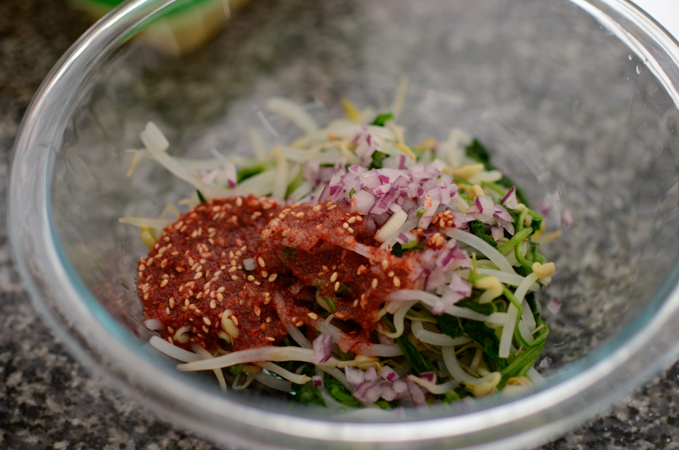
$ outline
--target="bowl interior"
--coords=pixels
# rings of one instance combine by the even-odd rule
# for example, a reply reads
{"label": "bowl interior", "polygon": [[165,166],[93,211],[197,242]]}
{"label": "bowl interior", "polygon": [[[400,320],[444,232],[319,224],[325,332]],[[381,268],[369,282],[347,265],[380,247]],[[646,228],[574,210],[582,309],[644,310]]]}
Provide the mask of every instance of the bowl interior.
{"label": "bowl interior", "polygon": [[[587,13],[569,2],[480,0],[475,2],[432,0],[315,1],[274,0],[254,2],[234,15],[225,30],[203,48],[181,57],[164,54],[135,38],[122,46],[79,86],[77,100],[66,117],[66,129],[53,161],[51,177],[51,212],[62,255],[74,276],[82,282],[84,302],[104,312],[97,325],[141,348],[151,334],[141,325],[141,310],[135,290],[135,263],[147,251],[136,228],[117,223],[121,216],[157,217],[166,205],[191,195],[192,189],[149,160],[142,160],[130,179],[126,175],[132,156],[125,151],[142,147],[138,136],[148,121],[155,122],[170,140],[170,154],[209,158],[213,152],[250,154],[248,127],[258,128],[268,144],[283,143],[295,136],[295,129],[262,109],[266,98],[285,95],[301,103],[321,121],[342,115],[339,99],[347,96],[358,105],[388,109],[400,80],[408,78],[408,91],[400,122],[407,126],[406,139],[413,144],[428,136],[443,140],[452,128],[462,128],[486,144],[495,160],[547,216],[550,231],[562,231],[562,236],[543,248],[544,254],[557,265],[557,274],[540,296],[543,314],[552,330],[545,349],[552,365],[539,370],[544,375],[561,370],[565,377],[577,375],[570,364],[599,348],[615,349],[625,328],[657,306],[652,300],[676,263],[679,241],[675,223],[679,223],[677,177],[679,115],[669,95],[641,58]],[[260,406],[269,400],[257,393],[230,393],[229,399]],[[558,312],[545,308],[554,297],[563,305]],[[148,354],[159,364],[172,365]]]}

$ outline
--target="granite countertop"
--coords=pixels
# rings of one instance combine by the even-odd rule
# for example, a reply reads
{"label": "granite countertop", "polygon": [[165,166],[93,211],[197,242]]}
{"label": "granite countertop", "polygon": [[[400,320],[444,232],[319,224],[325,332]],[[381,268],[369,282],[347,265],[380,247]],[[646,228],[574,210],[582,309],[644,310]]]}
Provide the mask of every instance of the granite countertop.
{"label": "granite countertop", "polygon": [[[13,264],[6,228],[6,210],[5,201],[12,145],[22,117],[40,82],[60,56],[89,26],[88,18],[67,8],[63,1],[3,0],[0,4],[0,181],[0,303],[0,448],[17,449],[163,449],[167,448],[213,449],[211,444],[163,421],[89,374],[56,340],[34,311]],[[679,365],[675,365],[661,377],[647,384],[606,413],[542,448],[551,450],[572,449],[623,449],[678,448],[679,442]]]}

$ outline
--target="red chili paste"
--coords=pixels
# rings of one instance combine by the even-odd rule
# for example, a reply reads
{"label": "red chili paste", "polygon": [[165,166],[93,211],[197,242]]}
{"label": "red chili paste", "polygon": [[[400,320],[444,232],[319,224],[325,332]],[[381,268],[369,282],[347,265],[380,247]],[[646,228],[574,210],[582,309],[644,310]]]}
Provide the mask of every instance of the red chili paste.
{"label": "red chili paste", "polygon": [[[361,216],[350,212],[349,205],[323,204],[297,204],[283,209],[273,200],[250,196],[222,199],[200,204],[167,227],[147,257],[138,263],[138,292],[143,304],[145,319],[159,319],[166,327],[161,336],[173,344],[186,347],[194,342],[208,349],[223,348],[224,340],[232,342],[234,351],[279,344],[288,333],[284,326],[306,327],[310,337],[316,336],[315,326],[329,314],[316,303],[316,296],[322,296],[333,311],[334,317],[343,321],[345,337],[339,343],[342,350],[360,352],[361,346],[370,344],[370,334],[379,322],[385,296],[398,289],[414,287],[408,277],[416,263],[416,256],[397,257],[381,249],[366,230]],[[257,267],[248,273],[242,262],[251,257]],[[232,322],[224,324],[223,318]]]}

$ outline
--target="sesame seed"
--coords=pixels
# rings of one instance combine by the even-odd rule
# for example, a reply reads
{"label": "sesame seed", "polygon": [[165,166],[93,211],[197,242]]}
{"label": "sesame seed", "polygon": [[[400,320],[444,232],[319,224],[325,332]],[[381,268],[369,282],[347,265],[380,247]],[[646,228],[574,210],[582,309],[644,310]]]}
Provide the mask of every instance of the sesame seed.
{"label": "sesame seed", "polygon": [[388,268],[388,262],[387,260],[383,260],[381,263],[381,265],[384,271],[385,270]]}
{"label": "sesame seed", "polygon": [[261,275],[263,278],[267,278],[268,277],[268,273],[267,271],[263,271],[262,270]]}
{"label": "sesame seed", "polygon": [[268,297],[264,299],[263,303],[264,305],[268,305],[270,303],[271,299],[272,298]]}
{"label": "sesame seed", "polygon": [[168,283],[168,279],[163,279],[163,280],[160,285],[161,288],[166,286]]}
{"label": "sesame seed", "polygon": [[343,225],[343,228],[348,229],[349,227],[349,225],[346,221]]}
{"label": "sesame seed", "polygon": [[254,281],[254,283],[256,286],[260,286],[262,284],[258,281]]}
{"label": "sesame seed", "polygon": [[377,277],[376,279],[375,277],[372,281],[372,287],[373,289],[377,287],[378,283]]}
{"label": "sesame seed", "polygon": [[171,309],[174,308],[175,304],[175,300],[174,297],[170,297],[169,302],[168,300],[169,306]]}
{"label": "sesame seed", "polygon": [[214,300],[213,299],[210,303],[210,307],[211,309],[215,309],[216,307],[216,301]]}
{"label": "sesame seed", "polygon": [[238,270],[238,267],[234,266],[233,266],[229,269],[229,273],[232,273]]}
{"label": "sesame seed", "polygon": [[356,217],[350,217],[352,218],[348,219],[348,223],[351,224],[355,223],[356,221]]}
{"label": "sesame seed", "polygon": [[344,319],[346,316],[346,315],[338,311],[334,313],[334,316],[340,319]]}
{"label": "sesame seed", "polygon": [[279,275],[275,273],[271,275],[270,275],[268,279],[269,282],[272,282],[276,280],[278,276]]}
{"label": "sesame seed", "polygon": [[361,222],[362,221],[363,221],[362,217],[360,216],[355,216],[357,221]]}
{"label": "sesame seed", "polygon": [[217,293],[217,297],[218,301],[222,302],[224,298],[222,294],[221,293]]}
{"label": "sesame seed", "polygon": [[297,327],[300,327],[304,325],[304,322],[303,321],[299,321],[295,323],[296,328]]}
{"label": "sesame seed", "polygon": [[209,318],[205,317],[203,317],[203,322],[208,326],[212,325],[211,324],[211,322]]}
{"label": "sesame seed", "polygon": [[272,320],[272,318],[271,317],[267,317],[266,319],[266,323],[270,323]]}
{"label": "sesame seed", "polygon": [[247,278],[248,281],[254,281],[255,279],[256,278],[252,275],[248,275]]}
{"label": "sesame seed", "polygon": [[390,271],[388,274],[389,277],[393,277],[395,273],[393,272],[395,271]]}
{"label": "sesame seed", "polygon": [[214,278],[215,280],[219,278],[218,277],[222,274],[222,270],[218,270],[218,271],[214,273]]}
{"label": "sesame seed", "polygon": [[282,234],[283,237],[287,237],[290,233],[290,229],[287,229],[283,231]]}
{"label": "sesame seed", "polygon": [[400,279],[398,277],[394,277],[393,279],[393,283],[395,287],[400,287],[401,283],[400,284]]}
{"label": "sesame seed", "polygon": [[311,318],[313,320],[318,320],[318,315],[315,313],[311,312],[307,314],[309,318]]}
{"label": "sesame seed", "polygon": [[355,299],[352,305],[354,306],[352,307],[356,307],[358,305],[359,301],[357,298],[356,301]]}
{"label": "sesame seed", "polygon": [[238,326],[239,325],[238,318],[237,320],[236,316],[232,315],[230,318],[231,320],[234,324],[234,325]]}
{"label": "sesame seed", "polygon": [[142,264],[139,267],[139,271],[144,271],[146,267],[144,266],[146,265]]}
{"label": "sesame seed", "polygon": [[270,336],[268,336],[265,338],[271,342],[274,342],[275,340],[276,339]]}
{"label": "sesame seed", "polygon": [[233,281],[237,281],[239,278],[237,276],[233,275],[231,278]]}
{"label": "sesame seed", "polygon": [[338,280],[336,283],[335,281],[334,290],[337,291],[338,291],[340,287],[340,283]]}
{"label": "sesame seed", "polygon": [[264,262],[263,258],[259,257],[258,259],[258,263],[260,266],[260,267],[264,268],[265,266],[265,260]]}
{"label": "sesame seed", "polygon": [[353,233],[354,232],[353,228],[349,227],[348,226],[347,230],[349,233]]}
{"label": "sesame seed", "polygon": [[334,205],[332,205],[326,209],[328,210],[329,211],[330,211],[336,208],[338,206],[336,205],[332,204]]}
{"label": "sesame seed", "polygon": [[241,197],[237,197],[236,200],[236,206],[241,207],[243,204],[243,199]]}
{"label": "sesame seed", "polygon": [[255,305],[253,309],[256,315],[257,316],[259,317],[261,313],[261,310],[259,306]]}
{"label": "sesame seed", "polygon": [[331,275],[330,279],[330,282],[334,282],[336,281],[338,277],[338,273],[336,272],[335,272]]}
{"label": "sesame seed", "polygon": [[167,265],[167,259],[163,259],[160,265],[161,268],[165,268]]}
{"label": "sesame seed", "polygon": [[203,287],[203,289],[207,291],[209,288],[211,284],[211,281],[208,281]]}
{"label": "sesame seed", "polygon": [[169,316],[170,312],[169,308],[166,307],[165,312],[166,310],[166,314],[168,314]]}
{"label": "sesame seed", "polygon": [[199,272],[194,276],[194,280],[198,280],[198,279],[202,278],[203,275],[202,272]]}

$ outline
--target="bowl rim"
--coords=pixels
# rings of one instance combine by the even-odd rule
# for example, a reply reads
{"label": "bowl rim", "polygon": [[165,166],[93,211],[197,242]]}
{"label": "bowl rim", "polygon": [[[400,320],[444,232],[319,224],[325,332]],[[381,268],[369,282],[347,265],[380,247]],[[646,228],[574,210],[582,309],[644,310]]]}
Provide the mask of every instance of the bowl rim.
{"label": "bowl rim", "polygon": [[[8,195],[8,229],[15,262],[35,307],[57,336],[79,360],[132,397],[140,399],[162,416],[181,426],[187,426],[215,440],[280,447],[316,448],[322,442],[327,448],[347,448],[356,443],[375,443],[371,448],[410,448],[415,441],[425,448],[465,445],[483,448],[497,445],[499,440],[509,448],[520,448],[550,439],[583,421],[672,363],[679,354],[679,331],[660,337],[658,332],[679,318],[679,264],[675,263],[671,272],[644,312],[613,339],[560,371],[549,385],[509,402],[498,397],[459,407],[457,414],[378,423],[334,422],[264,410],[226,399],[216,399],[211,392],[172,371],[168,372],[130,334],[125,332],[98,303],[76,273],[62,248],[52,220],[50,196],[51,171],[63,130],[63,119],[78,100],[78,88],[109,55],[168,5],[186,0],[134,0],[118,7],[91,27],[57,63],[38,90],[25,115],[15,142]],[[620,39],[648,65],[679,109],[679,43],[656,22],[629,0],[569,0],[589,13]],[[31,233],[25,223],[41,224],[40,233]],[[644,351],[652,342],[664,357]],[[669,60],[668,67],[657,61],[659,53]],[[42,261],[35,262],[35,254],[42,256]],[[644,45],[639,37],[651,39]],[[93,323],[104,324],[100,327],[86,326]]]}

